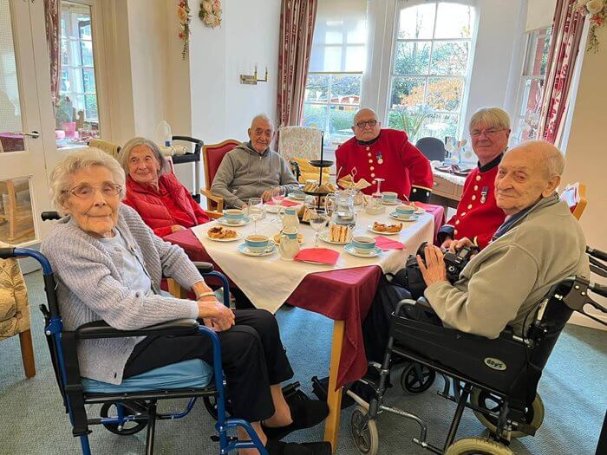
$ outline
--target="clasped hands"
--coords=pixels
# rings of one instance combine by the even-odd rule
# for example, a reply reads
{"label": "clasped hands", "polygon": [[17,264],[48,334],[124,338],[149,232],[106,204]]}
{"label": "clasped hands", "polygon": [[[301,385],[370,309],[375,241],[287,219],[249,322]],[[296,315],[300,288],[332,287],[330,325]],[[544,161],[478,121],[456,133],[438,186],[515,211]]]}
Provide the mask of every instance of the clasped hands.
{"label": "clasped hands", "polygon": [[230,329],[235,323],[235,316],[233,311],[218,301],[216,297],[212,295],[205,295],[197,299],[199,312],[199,316],[203,321],[206,326],[216,331],[224,331]]}

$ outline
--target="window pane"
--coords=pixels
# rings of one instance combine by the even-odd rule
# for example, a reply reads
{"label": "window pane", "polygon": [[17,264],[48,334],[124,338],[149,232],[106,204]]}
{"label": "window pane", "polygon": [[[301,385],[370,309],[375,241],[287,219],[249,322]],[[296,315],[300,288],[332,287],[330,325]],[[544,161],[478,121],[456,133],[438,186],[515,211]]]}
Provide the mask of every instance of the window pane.
{"label": "window pane", "polygon": [[396,45],[393,74],[398,75],[413,75],[417,74],[424,75],[428,74],[429,69],[430,57],[431,41],[421,41],[407,42],[399,41]]}
{"label": "window pane", "polygon": [[454,115],[439,113],[431,113],[424,118],[420,130],[418,131],[416,139],[423,137],[434,137],[441,138],[443,141],[445,136],[457,136],[459,117],[458,115]]}
{"label": "window pane", "polygon": [[359,75],[334,75],[331,85],[331,103],[342,104],[359,104],[359,97],[361,89],[361,81],[362,77]]}
{"label": "window pane", "polygon": [[545,75],[550,42],[550,28],[538,31],[535,31],[530,34],[523,75],[530,76],[541,76]]}
{"label": "window pane", "polygon": [[329,99],[329,82],[330,76],[326,75],[315,75],[311,74],[308,75],[307,84],[305,92],[304,102],[322,102],[326,103]]}
{"label": "window pane", "polygon": [[398,39],[431,39],[433,34],[435,12],[436,8],[434,3],[430,4],[425,4],[413,7],[402,9],[400,13]]}
{"label": "window pane", "polygon": [[469,42],[458,41],[456,42],[435,42],[432,57],[431,73],[438,75],[465,75],[468,60],[469,46]]}
{"label": "window pane", "polygon": [[427,104],[434,110],[448,111],[455,112],[460,110],[463,93],[463,79],[447,78],[429,78],[428,83],[426,99]]}
{"label": "window pane", "polygon": [[413,107],[402,105],[396,105],[389,111],[388,120],[388,127],[400,130],[404,130],[408,135],[410,141],[415,142],[419,137],[420,129],[424,121],[431,113],[428,107],[424,105],[418,105]]}
{"label": "window pane", "polygon": [[350,46],[345,48],[346,54],[346,59],[345,64],[344,71],[348,72],[352,72],[359,71],[366,66],[366,48],[363,46]]}
{"label": "window pane", "polygon": [[96,86],[94,52],[92,39],[91,20],[91,6],[63,0],[60,4],[61,30],[61,61],[59,93],[55,95],[57,99],[54,107],[55,111],[57,144],[59,148],[82,145],[90,138],[99,136],[99,116]]}
{"label": "window pane", "polygon": [[520,130],[519,139],[522,141],[532,139],[536,139],[539,125],[539,120],[541,109],[541,101],[543,90],[543,81],[540,79],[529,79],[525,81],[523,92],[523,97],[521,105],[521,110],[520,114],[522,122],[520,125]]}
{"label": "window pane", "polygon": [[325,131],[325,126],[327,123],[328,114],[327,116],[327,109],[328,109],[326,105],[315,105],[306,103],[304,106],[304,117],[303,126],[317,128]]}
{"label": "window pane", "polygon": [[439,3],[438,6],[436,25],[435,38],[439,39],[450,38],[470,38],[474,19],[473,14],[473,10],[470,6],[450,3]]}
{"label": "window pane", "polygon": [[324,71],[331,72],[336,72],[341,71],[342,61],[341,63],[343,48],[341,47],[325,47],[324,50],[323,61],[321,65]]}
{"label": "window pane", "polygon": [[357,107],[351,108],[344,106],[336,106],[334,105],[330,107],[329,114],[329,119],[328,132],[331,138],[346,135],[351,136],[352,132],[351,127],[353,123],[353,117],[357,110]]}
{"label": "window pane", "polygon": [[412,78],[398,77],[393,79],[390,101],[390,107],[401,105],[401,104],[409,107],[413,107],[425,104],[425,92],[426,78]]}

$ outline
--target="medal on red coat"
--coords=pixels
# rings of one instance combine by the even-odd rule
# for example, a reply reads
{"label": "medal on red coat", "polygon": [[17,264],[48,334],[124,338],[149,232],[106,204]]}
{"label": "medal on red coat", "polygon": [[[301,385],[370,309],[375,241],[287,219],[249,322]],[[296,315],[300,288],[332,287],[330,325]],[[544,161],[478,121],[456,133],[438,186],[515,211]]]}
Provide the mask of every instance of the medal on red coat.
{"label": "medal on red coat", "polygon": [[488,186],[484,186],[481,191],[481,195],[480,202],[482,204],[486,202],[488,193]]}
{"label": "medal on red coat", "polygon": [[383,165],[383,156],[381,152],[379,150],[377,153],[376,151],[376,156],[377,164],[381,165],[382,163]]}

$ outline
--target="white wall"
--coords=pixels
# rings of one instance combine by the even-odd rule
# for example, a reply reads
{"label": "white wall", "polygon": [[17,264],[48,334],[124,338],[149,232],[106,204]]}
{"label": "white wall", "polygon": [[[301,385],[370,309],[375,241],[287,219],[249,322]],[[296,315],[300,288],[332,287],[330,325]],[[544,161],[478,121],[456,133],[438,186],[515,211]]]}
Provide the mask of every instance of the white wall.
{"label": "white wall", "polygon": [[[219,142],[228,138],[247,139],[246,132],[252,117],[261,112],[265,113],[275,120],[276,114],[277,70],[280,9],[280,0],[238,0],[222,3],[223,17],[221,26],[214,29],[204,26],[197,16],[192,19],[192,27],[190,69],[190,79],[192,98],[192,131],[195,136],[200,137],[207,143]],[[255,85],[246,85],[240,84],[239,74],[252,74],[257,63],[258,77],[263,78],[266,66],[269,73],[268,82]]]}

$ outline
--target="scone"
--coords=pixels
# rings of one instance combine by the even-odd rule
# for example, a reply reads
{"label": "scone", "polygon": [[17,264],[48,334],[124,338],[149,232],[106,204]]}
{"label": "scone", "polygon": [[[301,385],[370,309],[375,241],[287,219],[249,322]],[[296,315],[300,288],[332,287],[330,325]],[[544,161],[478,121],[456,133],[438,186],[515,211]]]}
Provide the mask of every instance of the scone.
{"label": "scone", "polygon": [[208,237],[212,239],[229,239],[237,237],[237,232],[231,229],[229,229],[219,226],[215,226],[210,228],[207,232]]}
{"label": "scone", "polygon": [[396,233],[401,231],[402,229],[402,223],[394,224],[386,224],[375,222],[374,222],[373,226],[373,230],[379,232]]}

